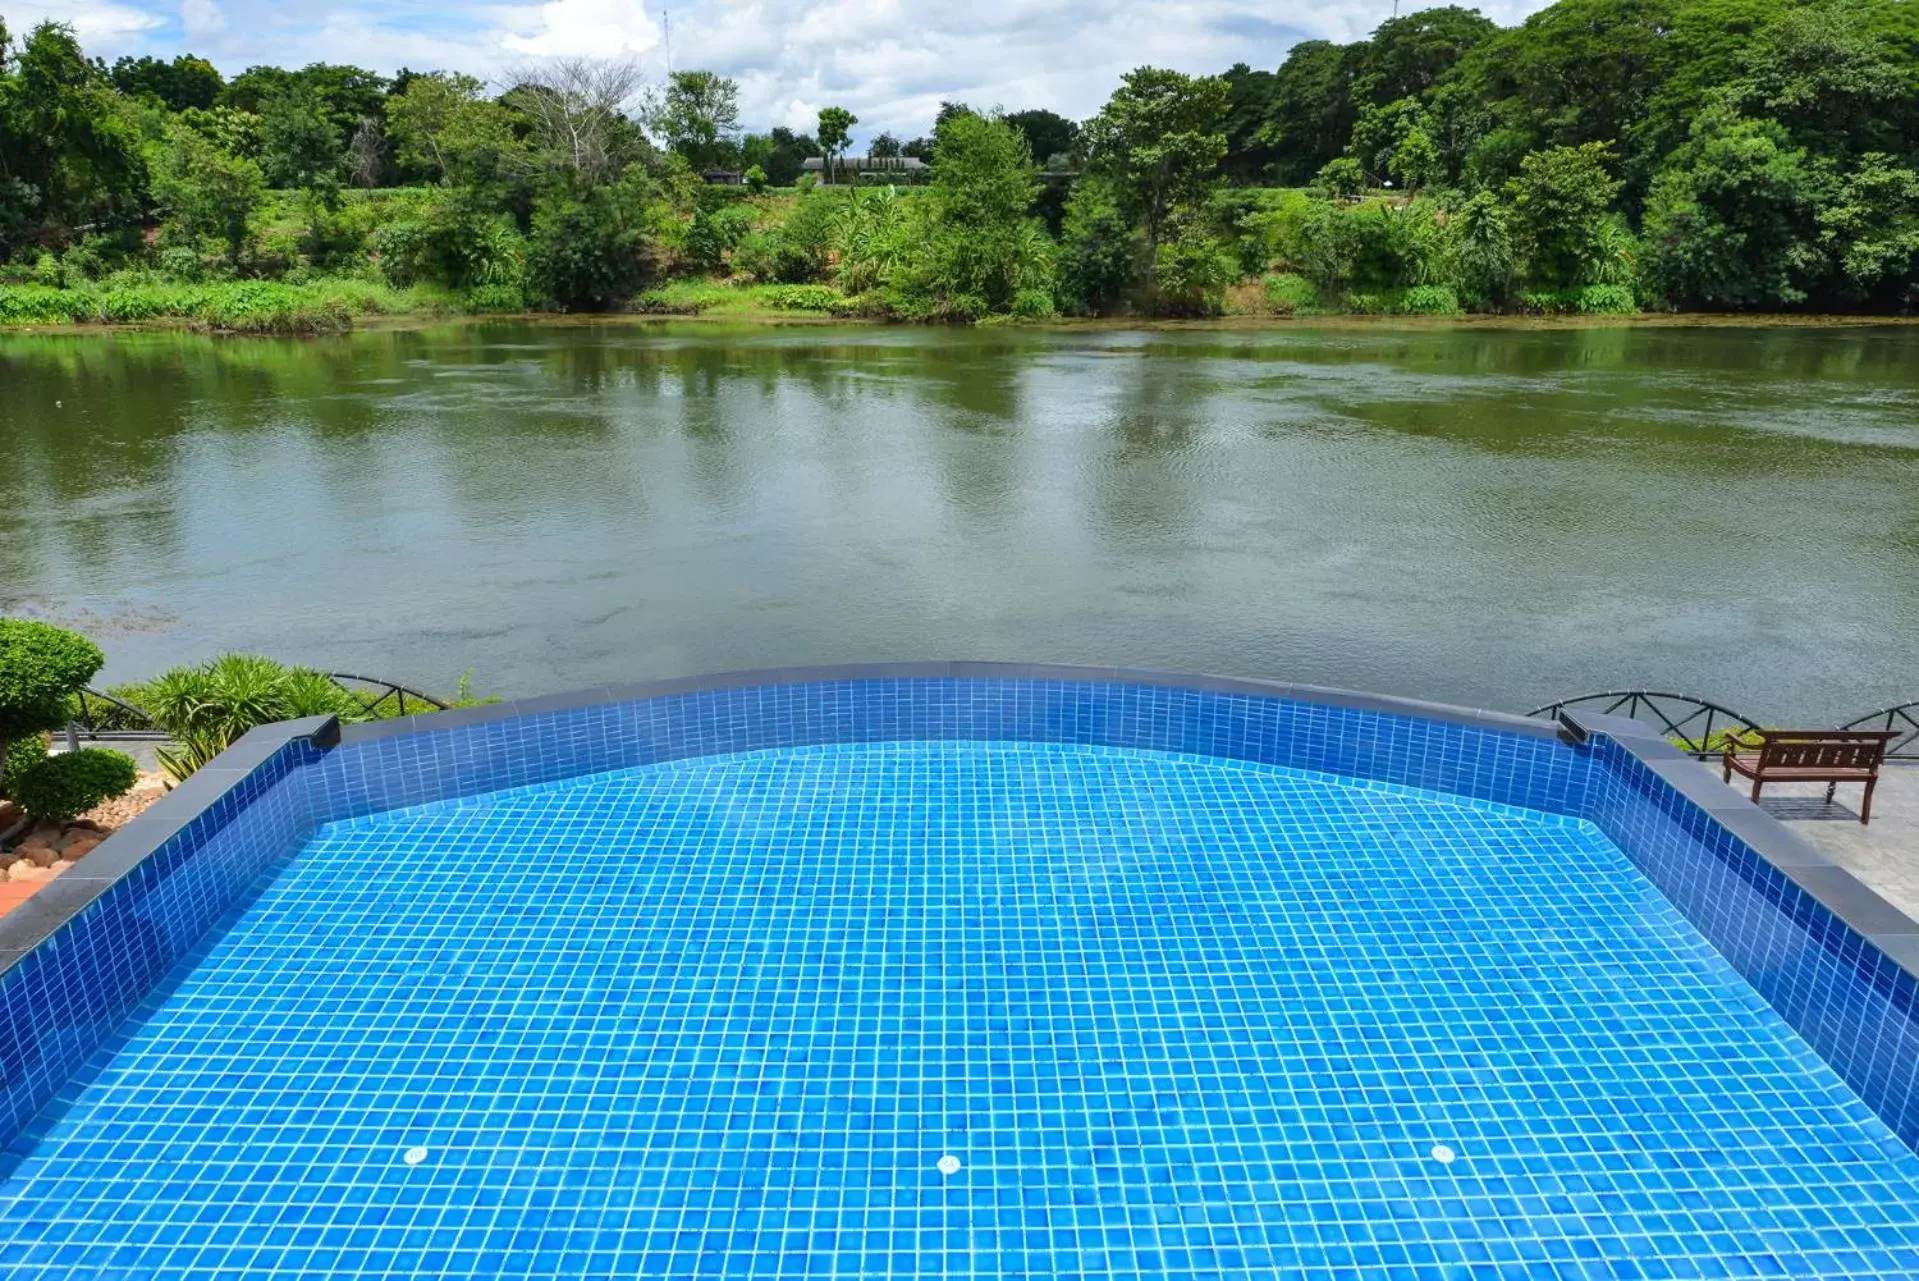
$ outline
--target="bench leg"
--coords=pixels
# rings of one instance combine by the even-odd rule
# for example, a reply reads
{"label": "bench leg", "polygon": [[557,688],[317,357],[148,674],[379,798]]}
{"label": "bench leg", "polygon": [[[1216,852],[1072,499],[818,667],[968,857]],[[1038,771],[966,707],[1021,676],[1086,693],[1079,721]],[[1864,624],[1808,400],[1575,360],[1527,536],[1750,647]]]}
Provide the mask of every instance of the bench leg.
{"label": "bench leg", "polygon": [[1763,785],[1763,780],[1755,778],[1751,789],[1750,798],[1756,805],[1759,802]]}
{"label": "bench leg", "polygon": [[1876,777],[1867,781],[1862,802],[1861,815],[1862,826],[1869,823],[1873,795],[1877,781]]}
{"label": "bench leg", "polygon": [[1825,803],[1829,805],[1833,803],[1836,792],[1837,785],[1836,781],[1829,784],[1825,799]]}

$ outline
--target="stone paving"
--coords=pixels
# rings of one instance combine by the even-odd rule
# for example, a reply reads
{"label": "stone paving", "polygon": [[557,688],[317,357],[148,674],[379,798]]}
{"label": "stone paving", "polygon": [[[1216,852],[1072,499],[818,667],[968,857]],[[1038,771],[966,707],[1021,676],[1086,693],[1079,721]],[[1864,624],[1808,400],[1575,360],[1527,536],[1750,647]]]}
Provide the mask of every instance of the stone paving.
{"label": "stone paving", "polygon": [[1825,804],[1823,784],[1767,784],[1760,806],[1913,918],[1919,919],[1919,763],[1887,764],[1875,795],[1871,823],[1863,826],[1858,822],[1861,786],[1842,784],[1832,805]]}

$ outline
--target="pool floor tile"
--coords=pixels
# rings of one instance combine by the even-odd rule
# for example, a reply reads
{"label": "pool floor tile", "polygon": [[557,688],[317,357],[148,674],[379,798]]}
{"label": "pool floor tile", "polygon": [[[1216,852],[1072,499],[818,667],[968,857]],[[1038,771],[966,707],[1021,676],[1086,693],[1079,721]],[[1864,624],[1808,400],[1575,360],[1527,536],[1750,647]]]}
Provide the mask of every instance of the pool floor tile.
{"label": "pool floor tile", "polygon": [[1594,827],[1530,811],[1271,767],[1105,748],[946,742],[817,747],[692,759],[354,819],[325,828],[164,985],[9,1154],[0,1193],[0,1278],[957,1278],[1919,1277],[1919,1161]]}

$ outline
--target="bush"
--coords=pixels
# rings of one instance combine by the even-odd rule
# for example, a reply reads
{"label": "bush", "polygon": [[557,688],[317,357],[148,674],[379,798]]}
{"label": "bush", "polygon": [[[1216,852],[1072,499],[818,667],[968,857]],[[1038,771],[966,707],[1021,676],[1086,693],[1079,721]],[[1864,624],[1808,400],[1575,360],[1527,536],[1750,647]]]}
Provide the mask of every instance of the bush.
{"label": "bush", "polygon": [[845,300],[843,295],[829,286],[819,285],[783,285],[767,289],[763,295],[769,307],[779,310],[818,312],[831,312],[838,308]]}
{"label": "bush", "polygon": [[643,176],[631,172],[619,183],[575,193],[559,193],[543,201],[535,214],[527,260],[528,274],[539,293],[565,309],[600,309],[630,299],[646,278]]}
{"label": "bush", "polygon": [[1266,277],[1263,282],[1265,297],[1275,313],[1282,315],[1303,315],[1316,313],[1319,309],[1318,291],[1311,282],[1298,275],[1286,273]]}
{"label": "bush", "polygon": [[146,684],[140,702],[175,740],[176,746],[158,752],[163,766],[176,781],[184,779],[255,726],[316,715],[333,715],[349,723],[370,718],[360,701],[323,674],[310,669],[287,666],[261,656],[229,653],[207,663],[174,668]]}
{"label": "bush", "polygon": [[1624,315],[1637,313],[1640,309],[1632,287],[1620,284],[1600,284],[1586,286],[1575,291],[1574,308],[1583,314]]}
{"label": "bush", "polygon": [[91,298],[83,292],[37,284],[0,287],[0,324],[26,324],[71,323],[86,320],[91,314]]}
{"label": "bush", "polygon": [[70,699],[93,678],[105,661],[101,650],[84,636],[37,621],[0,618],[0,744],[56,728],[65,722]]}
{"label": "bush", "polygon": [[467,291],[465,301],[468,309],[477,313],[500,312],[518,312],[525,309],[525,300],[519,285],[492,285],[484,284],[475,286]]}
{"label": "bush", "polygon": [[1407,288],[1400,295],[1397,310],[1403,314],[1412,315],[1459,315],[1463,309],[1455,291],[1450,287],[1438,285],[1420,285]]}
{"label": "bush", "polygon": [[31,620],[0,619],[0,791],[40,818],[61,822],[131,788],[136,775],[131,759],[115,753],[85,752],[49,761],[41,734],[64,723],[73,699],[105,662],[103,654],[90,640],[76,633]]}
{"label": "bush", "polygon": [[20,768],[8,768],[8,787],[11,797],[36,818],[62,825],[105,801],[122,795],[132,788],[138,776],[134,758],[120,752],[91,748],[55,756],[44,755]]}

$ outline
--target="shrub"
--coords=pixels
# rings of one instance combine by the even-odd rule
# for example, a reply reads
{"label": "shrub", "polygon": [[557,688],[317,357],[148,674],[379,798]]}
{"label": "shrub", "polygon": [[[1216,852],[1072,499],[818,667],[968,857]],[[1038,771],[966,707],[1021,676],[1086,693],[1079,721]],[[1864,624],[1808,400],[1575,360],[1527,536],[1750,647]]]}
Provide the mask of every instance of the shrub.
{"label": "shrub", "polygon": [[35,621],[0,619],[0,788],[37,817],[62,822],[131,788],[136,776],[131,760],[114,753],[84,752],[49,760],[40,735],[64,723],[73,699],[105,662],[103,654],[90,640],[78,634]]}
{"label": "shrub", "polygon": [[122,795],[132,788],[139,775],[133,757],[114,751],[90,748],[55,756],[44,755],[19,769],[8,769],[8,787],[11,797],[37,818],[58,824],[66,823],[105,801]]}
{"label": "shrub", "polygon": [[1314,314],[1320,309],[1318,291],[1311,282],[1298,275],[1288,273],[1265,277],[1263,284],[1266,299],[1276,313],[1282,315],[1299,315]]}
{"label": "shrub", "polygon": [[87,319],[91,312],[89,296],[82,291],[68,290],[36,284],[0,287],[0,324],[21,324],[69,323]]}
{"label": "shrub", "polygon": [[480,313],[495,312],[517,312],[525,309],[523,293],[517,284],[481,284],[468,290],[465,298],[467,309]]}
{"label": "shrub", "polygon": [[229,653],[206,663],[173,668],[145,685],[140,702],[175,740],[175,745],[158,752],[162,765],[175,781],[186,778],[251,729],[262,724],[317,715],[332,715],[349,722],[370,719],[361,702],[320,672],[287,666],[262,656]]}
{"label": "shrub", "polygon": [[1573,302],[1575,309],[1583,314],[1596,314],[1615,315],[1636,314],[1640,309],[1632,287],[1621,284],[1596,284],[1577,289]]}
{"label": "shrub", "polygon": [[832,312],[844,302],[844,296],[829,286],[819,285],[783,285],[767,289],[763,295],[768,306],[780,310],[819,312]]}
{"label": "shrub", "polygon": [[1463,311],[1457,294],[1452,288],[1441,285],[1418,285],[1407,288],[1401,293],[1397,310],[1406,315],[1457,315]]}

